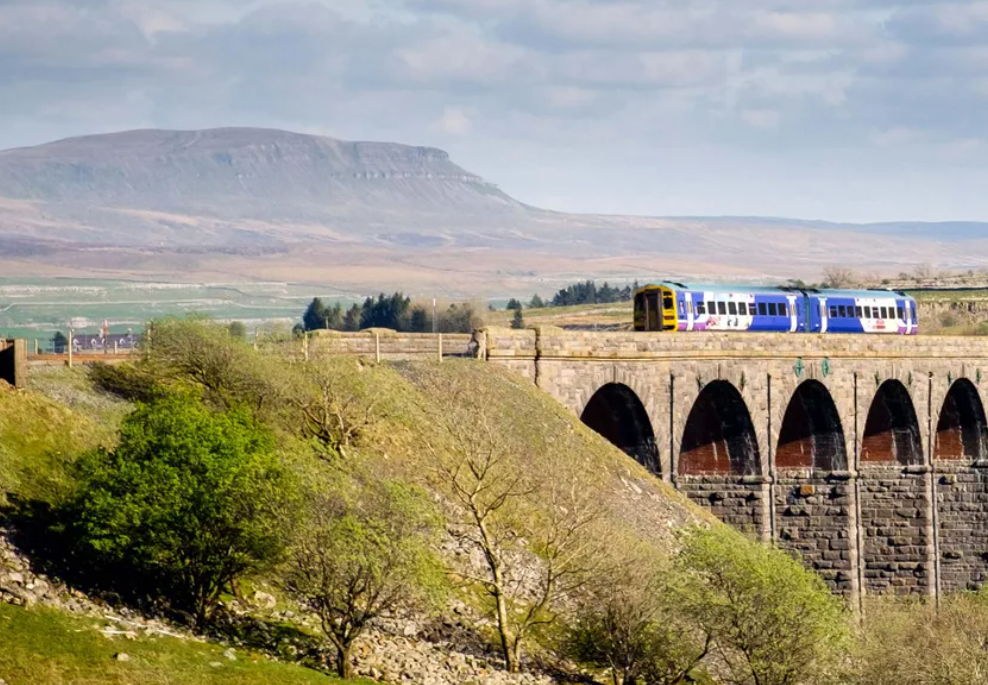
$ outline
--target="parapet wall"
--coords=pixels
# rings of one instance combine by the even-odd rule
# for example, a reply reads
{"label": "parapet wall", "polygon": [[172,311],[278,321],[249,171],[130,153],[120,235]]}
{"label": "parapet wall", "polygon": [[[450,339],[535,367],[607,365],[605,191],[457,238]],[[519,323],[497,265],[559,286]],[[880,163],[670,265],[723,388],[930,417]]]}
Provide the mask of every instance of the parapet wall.
{"label": "parapet wall", "polygon": [[551,326],[519,331],[491,327],[477,333],[481,354],[486,359],[576,358],[603,360],[738,358],[752,359],[779,358],[827,359],[868,358],[894,359],[901,358],[967,359],[988,357],[988,339],[969,336],[907,336],[885,335],[753,333],[668,333],[569,331]]}
{"label": "parapet wall", "polygon": [[0,379],[17,388],[25,387],[27,380],[27,356],[26,341],[21,339],[0,340]]}
{"label": "parapet wall", "polygon": [[472,357],[474,353],[472,344],[473,336],[466,334],[403,333],[387,329],[367,329],[357,332],[315,331],[309,337],[309,353],[313,355],[326,354],[344,354],[389,361],[438,359],[442,357]]}

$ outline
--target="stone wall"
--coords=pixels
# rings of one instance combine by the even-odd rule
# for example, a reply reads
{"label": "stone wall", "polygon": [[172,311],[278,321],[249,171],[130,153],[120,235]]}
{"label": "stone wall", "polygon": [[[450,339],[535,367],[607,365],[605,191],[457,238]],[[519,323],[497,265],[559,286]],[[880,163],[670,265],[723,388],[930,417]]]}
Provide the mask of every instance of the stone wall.
{"label": "stone wall", "polygon": [[953,462],[937,464],[937,509],[940,557],[940,573],[942,589],[947,592],[978,589],[988,577],[988,462],[982,460],[974,463]]}
{"label": "stone wall", "polygon": [[331,354],[346,354],[367,358],[393,361],[408,360],[437,360],[441,357],[476,357],[472,335],[468,334],[403,333],[387,329],[367,329],[359,332],[315,331],[310,334],[308,348],[310,355]]}
{"label": "stone wall", "polygon": [[774,489],[776,540],[780,547],[798,553],[807,565],[817,571],[835,591],[849,597],[855,594],[858,586],[857,563],[855,494],[852,475],[848,472],[815,472],[811,469],[787,469],[779,472]]}
{"label": "stone wall", "polygon": [[[867,593],[935,593],[979,586],[988,574],[988,467],[988,455],[959,458],[974,445],[988,445],[988,438],[974,439],[972,430],[984,432],[984,405],[988,391],[988,340],[971,337],[607,332],[571,331],[546,327],[524,331],[493,329],[476,333],[478,357],[519,371],[580,416],[604,388],[623,387],[614,397],[633,393],[641,402],[658,446],[657,475],[671,481],[694,501],[745,532],[795,551],[837,591],[852,598]],[[951,392],[963,378],[966,392]]]}
{"label": "stone wall", "polygon": [[17,388],[25,387],[27,380],[27,356],[26,341],[22,339],[0,340],[0,379]]}

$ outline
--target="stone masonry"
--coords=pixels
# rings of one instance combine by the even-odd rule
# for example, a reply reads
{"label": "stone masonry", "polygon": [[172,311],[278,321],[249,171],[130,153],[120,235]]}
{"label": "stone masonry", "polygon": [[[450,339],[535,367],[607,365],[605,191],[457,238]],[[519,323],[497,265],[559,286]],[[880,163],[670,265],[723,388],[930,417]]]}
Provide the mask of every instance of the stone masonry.
{"label": "stone masonry", "polygon": [[606,332],[570,331],[545,327],[522,331],[489,328],[474,335],[477,357],[515,370],[573,410],[586,423],[727,522],[748,533],[799,553],[835,590],[856,601],[864,593],[939,593],[978,587],[988,575],[988,437],[983,405],[988,388],[988,343],[973,337]]}

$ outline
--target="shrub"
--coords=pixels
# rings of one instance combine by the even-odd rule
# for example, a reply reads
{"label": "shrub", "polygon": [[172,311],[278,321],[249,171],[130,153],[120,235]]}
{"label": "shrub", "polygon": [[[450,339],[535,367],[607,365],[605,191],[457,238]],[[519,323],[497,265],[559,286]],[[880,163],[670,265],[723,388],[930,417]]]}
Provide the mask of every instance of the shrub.
{"label": "shrub", "polygon": [[285,590],[318,616],[324,633],[336,649],[337,673],[344,678],[352,677],[351,653],[353,644],[359,639],[368,624],[383,613],[426,603],[441,586],[441,564],[429,547],[439,527],[439,520],[424,493],[403,484],[384,480],[365,484],[352,483],[350,488],[329,489],[315,494],[311,502],[309,524],[298,537],[284,579]]}
{"label": "shrub", "polygon": [[985,648],[985,640],[988,635],[988,594],[982,593],[964,593],[943,598],[939,608],[910,599],[900,598],[875,600],[866,606],[860,637],[853,652],[854,664],[851,682],[870,685],[897,685],[904,683],[939,685],[966,685],[988,683],[988,652]]}
{"label": "shrub", "polygon": [[823,581],[780,550],[741,541],[737,533],[722,525],[709,529],[689,529],[683,537],[683,548],[677,560],[686,582],[682,605],[695,624],[713,637],[712,669],[721,674],[724,682],[740,685],[786,685],[820,682],[833,668],[835,655],[844,647],[848,636],[846,619],[839,600],[831,595]]}
{"label": "shrub", "polygon": [[283,547],[281,525],[294,491],[291,480],[274,455],[272,437],[241,410],[215,414],[189,395],[169,395],[139,407],[124,420],[117,449],[94,451],[80,461],[80,488],[66,506],[65,519],[72,521],[71,532],[82,551],[119,575],[120,582],[134,581],[135,589],[178,610],[190,612],[198,624],[209,620],[221,594],[236,579],[276,561]]}
{"label": "shrub", "polygon": [[712,647],[712,636],[691,623],[679,605],[682,594],[681,579],[676,570],[648,555],[641,554],[595,576],[581,594],[575,617],[563,640],[562,654],[586,666],[610,670],[613,685],[631,685],[638,682],[661,685],[695,682],[701,677],[700,665]]}

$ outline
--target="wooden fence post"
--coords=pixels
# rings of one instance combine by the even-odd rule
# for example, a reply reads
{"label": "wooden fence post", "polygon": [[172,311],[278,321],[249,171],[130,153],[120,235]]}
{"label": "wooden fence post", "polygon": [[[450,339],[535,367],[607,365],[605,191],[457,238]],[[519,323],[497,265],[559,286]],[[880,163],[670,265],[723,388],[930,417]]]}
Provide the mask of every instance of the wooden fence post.
{"label": "wooden fence post", "polygon": [[69,332],[67,345],[68,361],[68,367],[71,368],[73,367],[73,341],[74,333],[72,328],[69,328]]}

